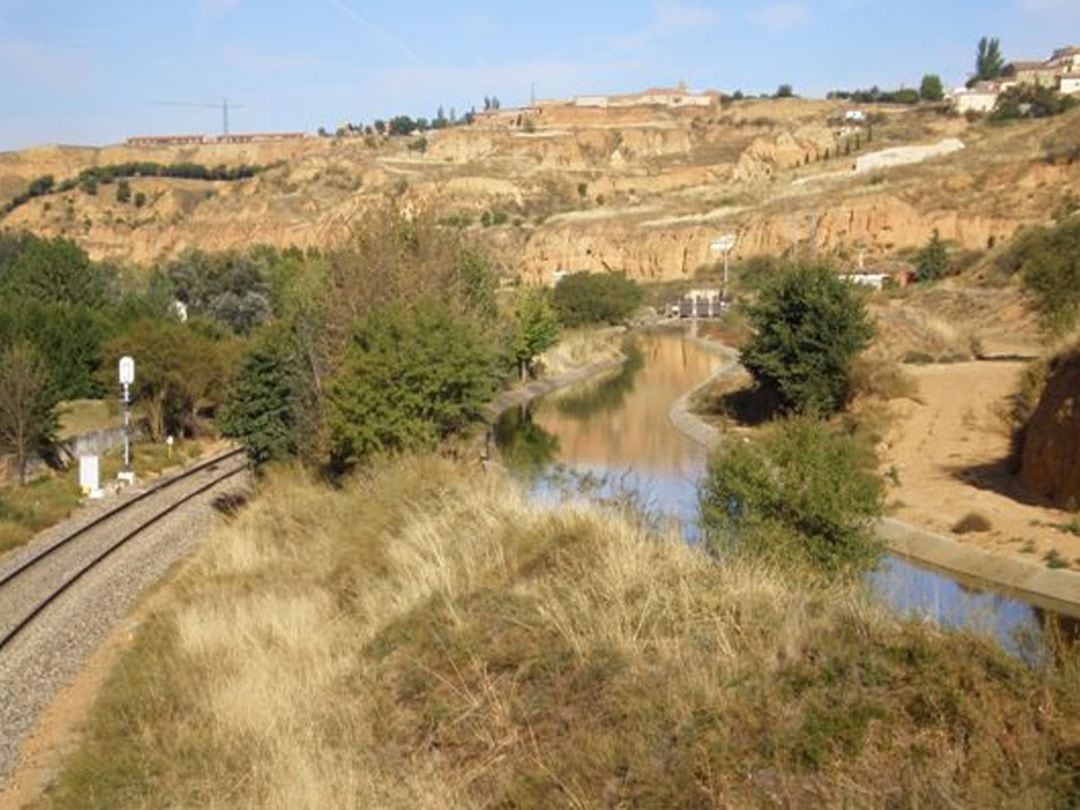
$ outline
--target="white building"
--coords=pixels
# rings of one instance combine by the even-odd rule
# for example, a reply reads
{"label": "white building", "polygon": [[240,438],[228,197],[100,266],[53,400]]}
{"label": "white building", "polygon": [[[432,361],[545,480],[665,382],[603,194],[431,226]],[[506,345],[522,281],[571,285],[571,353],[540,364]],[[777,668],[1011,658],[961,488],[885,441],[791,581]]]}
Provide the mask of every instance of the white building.
{"label": "white building", "polygon": [[1003,88],[1001,84],[994,82],[980,82],[970,88],[960,88],[953,92],[952,101],[957,112],[964,114],[969,112],[978,113],[987,113],[992,111]]}
{"label": "white building", "polygon": [[1080,72],[1076,73],[1061,75],[1059,89],[1062,94],[1076,95],[1080,94]]}
{"label": "white building", "polygon": [[697,93],[689,91],[683,84],[676,88],[651,88],[639,93],[610,95],[596,95],[576,96],[573,101],[574,106],[600,108],[620,108],[644,106],[661,106],[674,108],[687,107],[708,107],[715,103],[718,97],[715,92]]}

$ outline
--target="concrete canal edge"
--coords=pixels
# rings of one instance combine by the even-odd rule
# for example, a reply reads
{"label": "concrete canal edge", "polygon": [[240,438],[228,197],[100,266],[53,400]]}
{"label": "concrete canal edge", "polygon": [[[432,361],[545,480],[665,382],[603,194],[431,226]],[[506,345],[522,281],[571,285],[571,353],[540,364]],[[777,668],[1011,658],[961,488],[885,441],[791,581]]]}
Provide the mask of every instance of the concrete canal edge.
{"label": "concrete canal edge", "polygon": [[531,381],[527,384],[502,393],[484,407],[483,418],[491,424],[498,420],[499,416],[508,409],[526,404],[536,398],[595,378],[618,369],[626,362],[626,357],[621,355],[618,357],[605,359],[584,365],[558,375]]}
{"label": "concrete canal edge", "polygon": [[[971,585],[988,584],[1040,607],[1080,619],[1080,573],[1062,569],[1050,569],[1038,564],[964,545],[951,538],[887,517],[878,522],[877,531],[890,550],[899,556],[956,576]],[[706,379],[679,398],[672,406],[668,415],[673,426],[691,440],[710,450],[722,442],[723,434],[719,429],[706,423],[691,410],[691,404],[696,394],[721,377],[739,369],[738,353],[734,349],[706,339],[693,336],[692,342],[700,348],[723,358],[725,362]]]}

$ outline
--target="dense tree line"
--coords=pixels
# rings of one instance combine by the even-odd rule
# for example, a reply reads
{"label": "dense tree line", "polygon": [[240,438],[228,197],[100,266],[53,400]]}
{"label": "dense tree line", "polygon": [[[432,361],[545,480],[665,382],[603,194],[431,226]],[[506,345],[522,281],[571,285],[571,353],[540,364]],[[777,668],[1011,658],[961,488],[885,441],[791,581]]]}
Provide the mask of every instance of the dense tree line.
{"label": "dense tree line", "polygon": [[[272,166],[250,165],[227,166],[223,164],[211,167],[191,162],[164,164],[153,162],[141,161],[91,167],[81,171],[76,176],[57,183],[53,175],[43,175],[30,182],[26,190],[9,200],[0,210],[0,215],[8,213],[32,199],[49,194],[65,192],[78,188],[90,194],[96,194],[98,185],[140,177],[161,177],[215,181],[233,181],[252,177],[266,170]],[[118,201],[125,202],[118,190]],[[130,197],[130,186],[128,192],[124,197]]]}
{"label": "dense tree line", "polygon": [[494,264],[456,231],[424,214],[408,217],[389,207],[371,213],[346,245],[329,252],[258,248],[218,253],[189,250],[148,270],[122,269],[92,260],[74,242],[23,235],[0,236],[0,351],[16,351],[41,378],[43,395],[34,400],[47,416],[61,400],[115,395],[117,359],[128,354],[136,359],[135,403],[151,439],[217,430],[242,440],[257,463],[295,454],[316,465],[345,470],[378,453],[431,447],[465,430],[504,381],[536,372],[536,358],[556,341],[560,326],[623,320],[641,302],[641,290],[625,278],[611,274],[570,276],[554,291],[523,288],[499,303]]}

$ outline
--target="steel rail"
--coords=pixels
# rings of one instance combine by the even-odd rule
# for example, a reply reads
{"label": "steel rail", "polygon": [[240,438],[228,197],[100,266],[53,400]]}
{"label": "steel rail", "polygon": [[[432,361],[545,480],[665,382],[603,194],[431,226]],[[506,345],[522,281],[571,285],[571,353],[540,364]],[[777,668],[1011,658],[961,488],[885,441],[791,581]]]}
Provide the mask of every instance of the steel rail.
{"label": "steel rail", "polygon": [[12,570],[0,577],[0,589],[40,561],[84,534],[131,507],[169,488],[174,484],[183,481],[200,472],[244,452],[243,449],[235,449],[218,455],[191,467],[168,479],[157,483],[134,497],[108,510],[55,543],[25,560]]}
{"label": "steel rail", "polygon": [[[15,637],[74,584],[118,549],[153,525],[185,504],[226,480],[248,469],[247,465],[241,465],[227,471],[168,505],[119,538],[65,579],[66,580],[41,600],[13,627],[0,638],[0,651],[4,650]],[[243,449],[226,453],[204,462],[132,499],[125,504],[102,515],[43,552],[36,555],[0,580],[1,587],[49,556],[54,552],[130,506],[143,500],[150,495],[160,493],[173,483],[190,478],[194,474],[243,452]]]}

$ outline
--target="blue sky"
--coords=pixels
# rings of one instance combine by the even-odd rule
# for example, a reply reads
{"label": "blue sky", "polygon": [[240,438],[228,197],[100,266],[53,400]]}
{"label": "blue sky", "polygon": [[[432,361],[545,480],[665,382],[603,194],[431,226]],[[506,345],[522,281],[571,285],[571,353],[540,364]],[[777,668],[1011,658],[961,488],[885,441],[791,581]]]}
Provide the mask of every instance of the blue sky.
{"label": "blue sky", "polygon": [[494,94],[507,106],[527,101],[533,82],[539,97],[566,97],[577,93],[626,91],[685,80],[692,88],[772,92],[781,83],[792,83],[800,94],[817,96],[834,87],[916,85],[923,72],[939,72],[949,85],[962,82],[971,66],[976,40],[983,34],[1000,36],[1006,57],[1043,58],[1055,46],[1080,42],[1080,0],[613,0],[549,0],[544,3],[415,1],[392,3],[357,0],[0,0],[0,150],[42,143],[110,143],[134,134],[219,131],[220,110],[150,105],[150,101],[213,102],[225,97],[245,105],[233,113],[233,131],[306,130],[403,113],[431,117],[440,103],[461,113]]}

